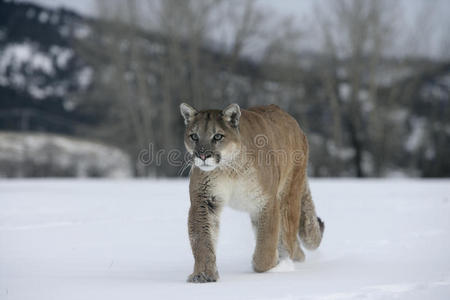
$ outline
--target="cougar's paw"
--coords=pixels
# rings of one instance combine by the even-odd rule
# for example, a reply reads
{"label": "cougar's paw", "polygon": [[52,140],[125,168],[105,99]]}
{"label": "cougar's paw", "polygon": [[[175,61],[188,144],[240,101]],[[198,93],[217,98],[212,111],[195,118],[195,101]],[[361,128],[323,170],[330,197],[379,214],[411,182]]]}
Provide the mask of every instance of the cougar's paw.
{"label": "cougar's paw", "polygon": [[305,255],[302,249],[298,247],[299,248],[296,248],[292,256],[292,260],[296,262],[303,262],[305,259]]}
{"label": "cougar's paw", "polygon": [[268,271],[270,269],[274,267],[278,264],[279,260],[278,249],[277,251],[271,254],[272,253],[255,253],[253,259],[253,263],[252,261],[254,271],[259,273]]}
{"label": "cougar's paw", "polygon": [[305,259],[305,255],[299,244],[300,243],[296,243],[296,246],[295,244],[293,252],[291,258],[291,259],[296,262],[303,262]]}
{"label": "cougar's paw", "polygon": [[187,280],[189,282],[197,283],[216,282],[219,278],[218,274],[217,272],[213,273],[209,272],[201,272],[197,273],[194,273],[189,276]]}

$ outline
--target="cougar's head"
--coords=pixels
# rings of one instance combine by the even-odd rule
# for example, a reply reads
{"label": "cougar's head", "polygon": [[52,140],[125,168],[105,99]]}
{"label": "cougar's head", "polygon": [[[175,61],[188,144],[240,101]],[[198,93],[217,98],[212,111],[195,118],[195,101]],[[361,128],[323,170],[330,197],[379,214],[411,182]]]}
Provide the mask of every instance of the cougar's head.
{"label": "cougar's head", "polygon": [[223,110],[214,110],[198,111],[185,103],[181,103],[180,108],[181,114],[185,121],[186,128],[184,138],[184,143],[187,150],[193,157],[195,166],[199,167],[202,171],[212,171],[217,167],[227,165],[239,151],[240,147],[239,120],[241,113],[238,104],[232,104]]}

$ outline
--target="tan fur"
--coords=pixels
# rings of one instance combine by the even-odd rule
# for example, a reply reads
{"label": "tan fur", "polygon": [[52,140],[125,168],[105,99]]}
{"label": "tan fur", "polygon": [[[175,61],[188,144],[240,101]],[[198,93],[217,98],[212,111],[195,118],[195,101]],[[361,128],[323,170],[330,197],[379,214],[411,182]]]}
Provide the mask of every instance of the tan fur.
{"label": "tan fur", "polygon": [[[256,245],[253,257],[253,267],[256,272],[264,272],[276,266],[284,252],[294,261],[304,261],[304,254],[299,243],[299,236],[307,249],[316,249],[322,240],[324,225],[316,215],[307,180],[308,143],[306,138],[295,119],[275,105],[264,106],[241,110],[235,105],[224,110],[212,110],[199,112],[182,103],[181,110],[186,122],[185,144],[188,151],[195,156],[204,153],[210,153],[209,161],[212,167],[202,166],[206,171],[195,165],[191,171],[190,182],[190,194],[191,204],[188,223],[189,235],[195,262],[193,273],[189,276],[188,281],[195,282],[217,281],[218,277],[215,250],[219,226],[220,213],[224,205],[248,212],[256,234]],[[218,142],[212,139],[217,132],[225,136]],[[193,141],[191,136],[195,132],[199,141]],[[198,157],[196,163],[203,163]]]}

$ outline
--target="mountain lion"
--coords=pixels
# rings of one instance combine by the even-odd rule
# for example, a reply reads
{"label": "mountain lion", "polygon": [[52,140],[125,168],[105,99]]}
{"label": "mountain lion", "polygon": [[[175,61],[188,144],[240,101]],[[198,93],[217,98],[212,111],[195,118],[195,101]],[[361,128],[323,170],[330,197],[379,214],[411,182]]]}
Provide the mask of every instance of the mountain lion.
{"label": "mountain lion", "polygon": [[307,179],[308,142],[295,119],[275,105],[255,107],[243,110],[236,104],[232,104],[223,110],[211,110],[199,111],[184,103],[179,106],[186,125],[184,140],[186,149],[193,157],[193,165],[190,176],[190,205],[188,225],[189,236],[195,263],[193,272],[188,278],[188,282],[213,282],[218,280],[215,251],[219,226],[220,213],[224,205],[249,213],[256,237],[256,245],[252,261],[253,269],[257,272],[264,272],[276,266],[280,259],[288,256],[295,261],[303,261],[305,256],[299,244],[298,235],[306,249],[315,249],[319,246],[323,236],[324,224],[316,215]]}

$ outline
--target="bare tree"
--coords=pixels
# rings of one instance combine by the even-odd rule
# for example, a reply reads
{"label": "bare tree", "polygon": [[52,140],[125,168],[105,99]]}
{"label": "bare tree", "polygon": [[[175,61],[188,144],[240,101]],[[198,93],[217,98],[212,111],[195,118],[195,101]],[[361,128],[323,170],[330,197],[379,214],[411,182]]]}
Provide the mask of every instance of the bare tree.
{"label": "bare tree", "polygon": [[[377,165],[381,162],[374,162],[372,157],[368,157],[367,145],[370,145],[371,139],[378,139],[384,136],[380,117],[379,102],[377,94],[379,86],[379,66],[382,56],[387,53],[392,32],[395,28],[394,24],[395,10],[391,2],[383,1],[355,0],[326,1],[328,10],[318,9],[320,26],[322,31],[324,52],[327,58],[322,76],[323,83],[332,109],[334,122],[333,131],[334,142],[337,147],[342,146],[341,127],[348,133],[349,142],[354,152],[353,160],[356,175],[362,178],[365,174],[364,166]],[[368,164],[369,158],[373,162]]]}
{"label": "bare tree", "polygon": [[[227,94],[223,92],[231,84],[237,64],[248,41],[258,32],[261,19],[253,0],[246,0],[243,13],[238,13],[239,7],[230,6],[229,2],[218,0],[183,1],[177,0],[150,0],[146,2],[151,9],[153,18],[152,22],[144,22],[140,9],[145,2],[134,0],[125,2],[98,0],[99,14],[103,21],[96,24],[94,34],[89,42],[79,45],[86,58],[96,71],[96,89],[84,101],[92,101],[91,106],[106,104],[110,121],[95,133],[108,137],[114,143],[126,148],[136,160],[136,172],[137,176],[159,175],[176,175],[178,170],[163,160],[159,166],[141,164],[138,159],[139,152],[151,144],[154,149],[179,149],[183,147],[180,139],[181,127],[179,125],[178,106],[181,101],[188,101],[198,108],[213,107],[237,99],[228,99]],[[229,19],[231,14],[234,20],[227,24],[232,36],[231,51],[220,49],[210,50],[206,45],[211,43],[217,26],[226,26],[218,20]]]}

